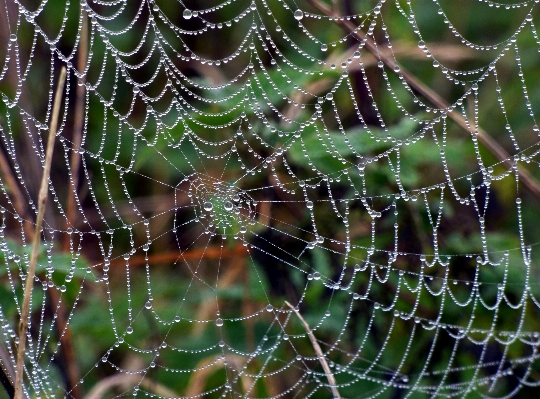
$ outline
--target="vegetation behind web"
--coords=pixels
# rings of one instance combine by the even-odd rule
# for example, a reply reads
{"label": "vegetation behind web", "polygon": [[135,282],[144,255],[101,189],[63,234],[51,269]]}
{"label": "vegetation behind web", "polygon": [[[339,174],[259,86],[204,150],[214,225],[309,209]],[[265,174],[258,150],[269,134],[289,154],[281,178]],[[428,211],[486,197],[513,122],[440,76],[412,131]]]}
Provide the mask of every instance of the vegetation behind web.
{"label": "vegetation behind web", "polygon": [[[327,382],[302,324],[284,304],[302,301],[299,311],[320,339],[323,352],[339,341],[327,359],[339,385],[351,378],[343,369],[367,376],[339,389],[342,397],[368,397],[387,383],[390,388],[379,397],[431,397],[455,350],[455,339],[434,339],[433,321],[469,329],[468,338],[483,340],[473,329],[503,331],[497,339],[512,339],[506,332],[540,331],[537,305],[528,299],[523,312],[501,305],[496,315],[476,302],[459,307],[476,289],[490,305],[497,300],[500,285],[509,301],[521,304],[525,286],[538,295],[539,197],[513,173],[484,187],[485,176],[503,175],[510,168],[480,139],[478,144],[450,117],[428,129],[404,115],[403,108],[424,122],[437,118],[404,89],[398,72],[379,64],[378,56],[362,49],[360,64],[348,68],[349,86],[342,82],[329,100],[325,93],[343,77],[342,63],[353,57],[359,41],[352,36],[332,47],[345,34],[339,22],[304,18],[303,23],[328,49],[308,39],[282,2],[268,1],[272,16],[258,0],[257,9],[266,29],[252,32],[255,47],[221,65],[182,60],[172,49],[187,55],[186,46],[203,59],[224,60],[240,45],[254,21],[249,17],[235,22],[232,29],[209,30],[201,35],[177,35],[153,17],[163,36],[150,32],[137,55],[119,57],[132,66],[150,58],[144,67],[129,70],[133,82],[150,82],[132,104],[133,87],[123,80],[110,50],[131,51],[141,39],[154,8],[144,6],[129,34],[104,38],[89,21],[89,46],[79,45],[76,53],[92,51],[84,80],[100,88],[81,103],[77,98],[78,79],[69,73],[69,104],[55,152],[45,232],[32,301],[31,333],[53,386],[47,387],[49,395],[83,397],[107,378],[120,373],[124,380],[105,395],[120,395],[141,381],[142,375],[124,371],[146,369],[140,389],[166,396],[206,393],[208,398],[218,397],[227,372],[220,362],[195,372],[166,372],[170,369],[191,371],[214,361],[223,341],[230,370],[243,368],[246,354],[284,341],[282,325],[289,318],[286,330],[296,346],[282,345],[271,355],[284,362],[270,361],[262,376],[257,375],[267,357],[254,355],[235,385],[237,392],[255,397],[272,397],[285,391],[306,374],[293,359],[299,352],[319,375],[295,391],[299,397],[328,398]],[[16,327],[23,289],[19,273],[31,247],[26,232],[35,213],[28,199],[36,199],[42,166],[35,152],[42,149],[47,126],[36,129],[19,110],[43,122],[48,111],[51,47],[39,37],[26,83],[20,86],[8,27],[16,25],[17,5],[9,0],[0,1],[0,65],[7,63],[7,71],[0,79],[0,124],[2,131],[3,235],[0,274],[0,304],[4,324]],[[516,165],[538,180],[537,134],[530,112],[538,116],[540,100],[538,43],[525,28],[512,47],[496,64],[496,74],[478,83],[478,89],[456,108],[513,157],[521,148]],[[435,2],[420,1],[411,3],[425,46],[419,44],[414,29],[392,2],[383,4],[384,30],[379,16],[373,34],[381,54],[394,54],[399,64],[449,103],[454,103],[480,78],[499,50],[479,51],[463,45],[451,34]],[[480,346],[463,339],[441,395],[479,397],[480,393],[460,391],[460,385],[511,370],[516,375],[493,385],[491,394],[502,397],[520,385],[520,378],[536,382],[540,370],[530,346],[518,340],[513,344]],[[480,2],[438,1],[449,21],[471,42],[486,46],[507,41],[526,17],[530,6],[508,10]],[[57,35],[67,8],[65,28],[56,49],[65,56],[73,52],[79,27],[79,3],[48,2],[35,21],[22,18],[16,36],[22,66],[28,62],[35,23],[50,37]],[[58,212],[57,202],[66,209],[72,192],[66,158],[71,160],[79,107],[87,108],[77,188],[79,204],[73,214]],[[184,113],[167,111],[173,97],[170,91],[156,101],[164,87],[181,86],[163,73],[153,75],[163,56],[151,48],[155,39],[172,44],[161,49],[192,85],[175,93]],[[174,25],[200,30],[197,18],[184,19],[182,4],[170,1],[154,1]],[[424,280],[435,293],[447,284],[455,296],[451,301],[425,292],[421,295],[403,289]],[[137,2],[111,21],[98,22],[112,31],[122,29],[137,15]],[[214,22],[234,20],[250,2],[241,1],[210,14]],[[359,14],[375,6],[375,2],[338,1],[341,14]],[[327,184],[307,189],[314,213],[307,208],[300,182],[317,179],[314,168],[326,175]],[[374,304],[421,316],[414,333],[410,321],[385,314]],[[228,194],[239,191],[246,206],[236,214],[230,210]],[[460,76],[466,85],[454,85],[441,70],[481,71]],[[278,115],[306,124],[317,111],[322,118],[303,130],[298,140],[298,127]],[[213,216],[192,213],[197,201],[212,203]],[[104,262],[96,230],[112,249],[111,262]],[[372,208],[383,213],[374,223],[359,197],[369,197]],[[479,209],[454,199],[447,178],[461,197],[476,199]],[[317,281],[351,283],[350,292],[319,285]],[[138,137],[117,120],[134,106],[126,121],[141,131]],[[435,254],[435,239],[445,267],[427,266]],[[306,12],[321,13],[315,1],[297,3]],[[416,341],[402,368],[399,363],[411,336]],[[329,198],[352,221],[346,230]],[[234,79],[244,67],[250,69],[231,86],[206,90]],[[314,244],[312,214],[324,243]],[[88,3],[99,15],[116,7]],[[327,63],[306,60],[291,44]],[[200,239],[214,227],[223,240]],[[430,219],[434,217],[443,207],[436,237]],[[422,377],[424,362],[432,351],[430,374]],[[278,49],[254,39],[269,34]],[[534,395],[536,387],[521,386],[520,396]],[[359,277],[366,266],[382,278]],[[284,63],[282,57],[313,73],[307,74]],[[363,300],[351,301],[352,293],[370,293]],[[190,10],[202,9],[200,2],[184,2]],[[22,190],[23,206],[16,205],[16,190]],[[276,34],[276,20],[290,40]],[[194,279],[209,283],[190,291]],[[476,384],[484,394],[493,381]],[[7,107],[20,90],[18,107]],[[428,49],[441,65],[436,67],[424,50]],[[397,194],[401,196],[395,212],[389,211]],[[113,330],[126,331],[131,326],[133,333],[116,336]],[[251,170],[262,165],[267,171],[251,175]],[[417,379],[427,389],[410,389]],[[54,56],[55,72],[65,63]],[[39,338],[40,330],[51,335],[47,342]],[[239,236],[257,250],[247,251]],[[416,97],[429,104],[429,99],[415,90]],[[372,313],[376,324],[366,334]],[[215,321],[219,315],[225,319],[218,330]],[[5,332],[4,346],[15,338]],[[262,123],[261,112],[269,118],[270,126]],[[295,364],[285,373],[278,370],[287,364]],[[322,98],[302,94],[298,87]],[[221,157],[234,144],[234,153]],[[355,166],[349,178],[342,173]],[[531,104],[524,97],[523,80]],[[362,346],[361,357],[351,356]],[[352,249],[345,258],[346,241]],[[485,220],[485,238],[479,232]],[[180,313],[182,321],[170,324]],[[185,348],[189,355],[171,348]]]}

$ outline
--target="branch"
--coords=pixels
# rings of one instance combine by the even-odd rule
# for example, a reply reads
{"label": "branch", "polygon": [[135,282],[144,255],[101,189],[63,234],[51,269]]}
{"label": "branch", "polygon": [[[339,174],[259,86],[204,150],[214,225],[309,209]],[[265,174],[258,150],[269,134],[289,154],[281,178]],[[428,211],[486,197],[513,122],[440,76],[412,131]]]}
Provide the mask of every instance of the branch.
{"label": "branch", "polygon": [[[450,110],[450,104],[434,91],[419,80],[412,74],[399,65],[401,75],[408,85],[418,92],[437,108],[445,110],[448,116],[459,126],[477,137],[498,160],[508,166],[513,167],[514,163],[513,159],[499,143],[489,136],[487,132],[479,127],[475,132],[468,124],[464,117],[453,109]],[[365,48],[380,59],[387,67],[393,70],[398,64],[391,54],[379,52],[373,40],[360,30],[350,21],[343,19],[339,19],[336,21],[346,32],[351,33],[360,41],[365,42]],[[540,199],[540,185],[528,171],[524,169],[518,169],[519,175],[524,184],[530,191],[534,195]],[[318,0],[309,0],[310,4],[326,15],[334,17],[338,16],[326,5]]]}
{"label": "branch", "polygon": [[38,199],[38,211],[32,250],[28,272],[26,278],[23,303],[21,311],[21,317],[19,325],[19,339],[17,357],[17,363],[15,383],[15,399],[23,399],[23,379],[26,338],[28,326],[29,312],[33,283],[39,248],[42,227],[47,200],[49,179],[59,114],[66,75],[66,69],[62,66],[55,96],[45,158],[44,167]]}
{"label": "branch", "polygon": [[13,198],[12,202],[16,212],[23,220],[24,231],[27,236],[27,239],[32,239],[33,235],[33,230],[31,230],[31,226],[27,211],[25,198],[12,171],[11,165],[2,147],[0,149],[0,170],[2,178],[9,189],[10,193]]}
{"label": "branch", "polygon": [[14,399],[14,389],[12,379],[15,373],[10,355],[2,342],[0,340],[0,380],[6,392],[10,399]]}
{"label": "branch", "polygon": [[[168,263],[177,261],[218,259],[240,257],[247,256],[247,251],[242,245],[238,245],[230,249],[213,246],[205,248],[196,248],[185,250],[184,252],[174,251],[149,255],[134,256],[130,257],[129,262],[130,266],[161,263]],[[110,265],[112,267],[125,267],[126,261],[122,258],[113,260]]]}
{"label": "branch", "polygon": [[177,394],[166,387],[154,381],[144,378],[139,375],[125,374],[117,374],[103,379],[92,388],[92,389],[84,399],[98,399],[103,398],[105,393],[112,388],[116,386],[120,386],[126,384],[138,384],[152,391],[156,394],[163,397],[177,397]]}
{"label": "branch", "polygon": [[[73,143],[73,147],[70,160],[71,166],[72,189],[68,191],[68,197],[66,213],[66,228],[76,225],[76,197],[79,186],[79,172],[81,160],[81,156],[79,150],[81,146],[85,112],[85,90],[86,86],[83,84],[78,84],[76,89],[75,110],[74,122],[72,138]],[[79,372],[73,348],[70,330],[67,326],[66,318],[62,307],[58,313],[57,326],[58,332],[61,337],[62,349],[62,353],[66,366],[66,374],[68,382],[68,388],[74,398],[77,399],[81,398],[80,386],[78,385],[79,377]],[[78,51],[77,68],[79,73],[83,73],[86,67],[88,50],[88,35],[87,18],[85,12],[81,9],[81,31]],[[62,248],[64,252],[69,251],[70,245],[70,236],[65,234]],[[59,296],[56,290],[52,296],[53,302],[59,304]]]}
{"label": "branch", "polygon": [[290,307],[300,320],[302,323],[307,333],[312,345],[319,360],[324,370],[332,391],[334,399],[341,399],[340,393],[337,388],[335,379],[332,373],[324,355],[321,349],[319,344],[309,326],[297,309],[292,306],[288,301],[285,301],[285,304]]}
{"label": "branch", "polygon": [[[82,134],[85,112],[85,85],[79,84],[76,89],[75,110],[73,133],[72,142],[73,140],[73,148],[70,161],[71,165],[72,187],[71,191],[68,190],[68,198],[66,214],[67,218],[66,224],[71,224],[72,226],[76,224],[76,202],[75,198],[79,185],[79,173],[81,158],[79,151],[82,140]],[[85,13],[81,11],[82,25],[78,53],[77,68],[81,74],[85,69],[87,60],[88,47],[87,20]],[[63,247],[64,252],[69,250],[69,237],[65,236]]]}

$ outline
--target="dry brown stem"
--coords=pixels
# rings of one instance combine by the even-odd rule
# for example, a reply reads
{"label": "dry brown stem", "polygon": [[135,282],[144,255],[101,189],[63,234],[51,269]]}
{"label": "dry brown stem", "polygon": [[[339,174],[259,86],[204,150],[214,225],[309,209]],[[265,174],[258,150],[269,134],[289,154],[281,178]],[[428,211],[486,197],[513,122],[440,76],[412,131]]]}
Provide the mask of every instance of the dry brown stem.
{"label": "dry brown stem", "polygon": [[85,398],[86,399],[98,399],[106,397],[104,393],[115,387],[121,387],[127,384],[139,384],[144,388],[162,397],[175,397],[179,396],[175,392],[164,386],[152,380],[143,377],[139,375],[127,374],[117,374],[103,379],[95,385]]}
{"label": "dry brown stem", "polygon": [[0,379],[3,386],[10,399],[13,399],[14,393],[13,379],[15,375],[15,372],[10,354],[4,344],[0,341]]}
{"label": "dry brown stem", "polygon": [[[238,245],[232,249],[222,248],[217,246],[204,248],[195,248],[187,250],[183,252],[175,251],[165,253],[149,255],[147,260],[145,255],[131,257],[129,261],[130,266],[144,265],[148,262],[149,264],[168,263],[176,261],[210,259],[221,259],[225,258],[246,256],[247,254],[246,248],[241,245]],[[111,267],[125,267],[126,260],[122,259],[111,261]]]}
{"label": "dry brown stem", "polygon": [[13,199],[12,201],[16,212],[24,221],[24,231],[28,239],[32,239],[33,235],[33,231],[31,228],[31,222],[28,218],[28,216],[25,199],[23,194],[12,171],[11,165],[2,148],[0,148],[0,170],[2,178],[7,187],[9,187],[10,195]]}
{"label": "dry brown stem", "polygon": [[62,67],[59,78],[53,106],[43,172],[38,199],[38,211],[29,268],[26,278],[23,303],[21,311],[21,316],[19,326],[19,339],[17,357],[17,363],[15,383],[15,399],[23,399],[23,393],[24,360],[31,296],[36,267],[42,228],[48,193],[49,179],[58,121],[66,76],[66,68]]}
{"label": "dry brown stem", "polygon": [[[452,107],[448,102],[406,70],[397,63],[392,54],[382,52],[378,52],[375,42],[362,31],[357,29],[357,27],[350,21],[341,18],[336,21],[346,32],[351,33],[356,39],[365,43],[364,47],[371,53],[375,55],[389,68],[393,70],[396,66],[400,66],[400,74],[410,87],[415,90],[428,100],[433,106],[446,112],[448,116],[459,126],[477,137],[492,154],[500,161],[509,167],[513,167],[514,160],[499,143],[489,136],[487,132],[478,126],[477,132],[470,128],[465,118]],[[517,170],[523,183],[530,191],[534,195],[540,199],[540,185],[535,179],[527,170],[521,168]],[[312,5],[320,11],[328,16],[337,17],[330,7],[318,0],[308,0]]]}
{"label": "dry brown stem", "polygon": [[318,342],[309,326],[298,310],[294,307],[287,301],[284,303],[291,308],[294,313],[295,313],[302,323],[306,331],[320,363],[324,370],[330,386],[334,399],[341,398],[340,394],[337,388],[335,379],[332,373],[324,355]]}
{"label": "dry brown stem", "polygon": [[[68,198],[66,214],[67,218],[67,224],[76,225],[76,195],[79,185],[79,173],[81,157],[78,151],[81,146],[85,112],[85,85],[79,84],[76,89],[75,110],[73,133],[72,140],[73,144],[73,148],[70,161],[71,165],[72,185],[71,190],[68,190]],[[80,74],[85,70],[87,60],[88,48],[87,17],[82,10],[82,25],[78,52],[77,67]],[[65,251],[69,250],[69,238],[66,234],[62,249]]]}

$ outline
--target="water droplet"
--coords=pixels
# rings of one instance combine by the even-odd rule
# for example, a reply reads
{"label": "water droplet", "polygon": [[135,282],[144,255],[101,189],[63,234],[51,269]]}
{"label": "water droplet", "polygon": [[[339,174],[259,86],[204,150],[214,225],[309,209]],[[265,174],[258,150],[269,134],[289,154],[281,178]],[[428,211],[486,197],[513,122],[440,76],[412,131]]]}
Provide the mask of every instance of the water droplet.
{"label": "water droplet", "polygon": [[266,307],[267,312],[272,312],[273,310],[273,306],[270,304],[269,303]]}
{"label": "water droplet", "polygon": [[217,318],[215,322],[216,322],[216,326],[220,327],[223,326],[224,322],[223,323],[223,319],[219,318]]}
{"label": "water droplet", "polygon": [[397,64],[394,68],[394,70],[397,74],[398,73],[400,72],[400,68]]}
{"label": "water droplet", "polygon": [[321,50],[323,51],[327,51],[328,50],[328,46],[326,44],[322,44],[321,46]]}
{"label": "water droplet", "polygon": [[192,11],[188,9],[185,9],[183,13],[184,20],[185,19],[190,19],[192,16]]}
{"label": "water droplet", "polygon": [[130,326],[128,326],[126,330],[127,335],[128,334],[132,334],[133,332],[133,328]]}
{"label": "water droplet", "polygon": [[152,305],[150,301],[147,301],[145,305],[146,310],[147,309],[151,309]]}
{"label": "water droplet", "polygon": [[230,201],[226,201],[224,205],[224,209],[227,211],[231,211],[233,208],[233,203]]}
{"label": "water droplet", "polygon": [[306,207],[309,209],[313,209],[313,205],[314,206],[312,201],[307,201],[306,203]]}
{"label": "water droplet", "polygon": [[240,200],[240,196],[237,192],[236,194],[234,194],[232,198],[234,200],[232,201],[239,202]]}
{"label": "water droplet", "polygon": [[15,42],[17,40],[17,36],[15,34],[11,34],[10,36],[10,40],[13,42]]}
{"label": "water droplet", "polygon": [[300,20],[302,19],[304,15],[302,11],[298,9],[294,13],[294,17],[296,20]]}
{"label": "water droplet", "polygon": [[319,280],[321,277],[320,273],[319,272],[315,272],[314,274],[313,272],[313,277],[315,280]]}
{"label": "water droplet", "polygon": [[213,208],[213,204],[209,201],[208,201],[204,203],[204,209],[207,211],[211,211]]}
{"label": "water droplet", "polygon": [[245,234],[247,232],[247,228],[245,226],[241,226],[240,229],[240,233]]}

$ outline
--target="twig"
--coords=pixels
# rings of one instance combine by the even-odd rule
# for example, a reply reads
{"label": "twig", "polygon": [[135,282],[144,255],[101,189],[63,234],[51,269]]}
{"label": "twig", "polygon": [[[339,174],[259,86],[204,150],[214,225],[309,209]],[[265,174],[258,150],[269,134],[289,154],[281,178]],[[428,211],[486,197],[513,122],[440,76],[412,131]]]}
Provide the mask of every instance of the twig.
{"label": "twig", "polygon": [[[85,84],[79,84],[76,89],[75,110],[74,122],[72,139],[73,143],[73,150],[71,154],[71,167],[72,189],[68,191],[68,197],[66,213],[66,227],[72,226],[76,225],[76,196],[79,186],[79,172],[81,160],[81,156],[79,152],[82,140],[82,134],[85,112]],[[66,366],[66,374],[68,382],[68,388],[74,398],[79,399],[81,396],[79,381],[79,372],[73,349],[73,345],[71,337],[70,329],[66,327],[67,323],[63,310],[63,306],[59,310],[59,317],[57,319],[57,328],[58,332],[61,337],[62,351]],[[85,12],[81,11],[82,24],[78,51],[77,68],[80,73],[84,71],[86,67],[88,50],[88,37],[87,18]],[[63,248],[64,252],[68,251],[70,246],[70,235],[64,235]],[[55,303],[59,303],[59,294],[55,291],[52,298]]]}
{"label": "twig", "polygon": [[[195,248],[187,250],[183,252],[175,251],[146,256],[144,255],[131,257],[129,261],[130,266],[145,265],[146,263],[153,264],[175,262],[173,261],[199,260],[206,259],[204,260],[242,257],[247,255],[246,249],[241,245],[237,245],[231,249],[223,248],[216,246],[212,246],[205,248]],[[111,261],[110,267],[125,267],[126,261],[122,258]]]}
{"label": "twig", "polygon": [[176,397],[178,395],[165,386],[151,380],[145,378],[141,380],[141,376],[126,374],[117,374],[103,379],[95,385],[85,398],[86,399],[98,399],[103,398],[105,393],[112,388],[116,386],[120,386],[126,384],[135,384],[140,383],[140,385],[150,390],[156,394],[163,397]]}
{"label": "twig", "polygon": [[12,171],[11,165],[7,158],[3,148],[0,148],[0,171],[5,184],[9,187],[11,196],[13,197],[13,205],[17,213],[24,221],[24,231],[27,236],[27,238],[31,240],[33,236],[33,230],[31,229],[30,220],[29,221],[26,205],[23,194]]}
{"label": "twig", "polygon": [[[448,116],[459,126],[477,137],[497,159],[509,167],[513,167],[514,161],[502,146],[489,136],[487,132],[478,126],[477,133],[470,128],[464,117],[453,109],[450,111],[450,104],[444,99],[409,72],[400,66],[400,74],[407,83],[436,107],[445,110]],[[350,32],[359,40],[365,42],[365,48],[380,59],[387,67],[393,70],[398,64],[391,54],[378,52],[377,47],[372,39],[368,37],[351,22],[345,19],[340,18],[336,22],[348,32]],[[522,168],[517,170],[523,183],[530,191],[534,195],[540,199],[540,185],[527,170]],[[336,17],[337,15],[332,11],[330,7],[317,0],[308,0],[312,5],[320,11],[329,16]]]}
{"label": "twig", "polygon": [[14,395],[14,388],[12,379],[15,373],[10,355],[2,342],[0,340],[0,380],[6,392],[10,399],[13,399]]}
{"label": "twig", "polygon": [[[79,84],[76,90],[75,111],[72,142],[73,140],[73,150],[71,154],[71,162],[72,190],[68,192],[68,198],[66,214],[67,218],[66,224],[74,225],[76,222],[76,203],[75,198],[79,185],[80,156],[79,151],[82,140],[82,134],[85,111],[85,85]],[[78,54],[77,67],[79,72],[84,71],[86,66],[88,49],[87,24],[86,14],[82,11],[82,23]],[[66,235],[63,245],[63,251],[69,250],[69,236]]]}
{"label": "twig", "polygon": [[23,399],[23,379],[26,338],[28,326],[29,312],[33,283],[39,248],[41,232],[46,205],[48,192],[49,179],[53,152],[59,115],[66,76],[66,69],[62,66],[58,83],[54,101],[45,157],[44,167],[38,199],[38,212],[36,221],[36,225],[30,262],[26,280],[23,303],[19,327],[19,341],[17,355],[17,363],[15,383],[15,399]]}
{"label": "twig", "polygon": [[290,307],[300,320],[305,328],[312,345],[319,360],[324,370],[332,391],[334,399],[341,398],[340,394],[337,388],[335,379],[326,360],[318,342],[317,341],[312,331],[307,323],[296,308],[291,305],[288,301],[285,301],[285,304]]}

